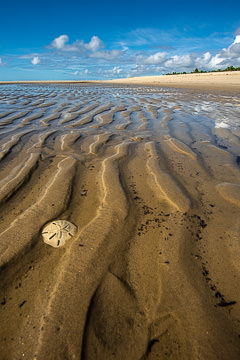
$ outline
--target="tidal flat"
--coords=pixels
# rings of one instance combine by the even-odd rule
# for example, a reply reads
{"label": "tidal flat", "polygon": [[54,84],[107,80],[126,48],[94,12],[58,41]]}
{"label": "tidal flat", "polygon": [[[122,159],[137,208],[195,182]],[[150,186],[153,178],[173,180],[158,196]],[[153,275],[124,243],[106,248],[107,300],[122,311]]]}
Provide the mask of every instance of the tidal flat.
{"label": "tidal flat", "polygon": [[[212,90],[164,88],[154,86],[105,84],[0,84],[0,270],[0,359],[71,360],[152,359],[193,360],[238,360],[240,356],[240,93],[216,92]],[[77,229],[63,247],[51,247],[43,241],[42,232],[45,225],[58,219],[68,221]]]}

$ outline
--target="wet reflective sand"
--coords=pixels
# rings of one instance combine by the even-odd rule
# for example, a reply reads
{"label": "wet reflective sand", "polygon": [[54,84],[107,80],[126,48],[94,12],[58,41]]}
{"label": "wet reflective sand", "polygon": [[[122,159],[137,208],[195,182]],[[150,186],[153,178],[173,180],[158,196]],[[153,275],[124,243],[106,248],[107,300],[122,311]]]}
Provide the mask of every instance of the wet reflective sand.
{"label": "wet reflective sand", "polygon": [[[0,85],[0,281],[1,355],[3,359],[152,359],[240,359],[240,246],[239,242],[240,222],[240,94],[218,94],[211,91],[187,90],[135,86],[124,87],[118,86],[46,85]],[[43,242],[41,233],[44,225],[54,219],[65,219],[76,225],[79,231],[64,247],[56,249]]]}

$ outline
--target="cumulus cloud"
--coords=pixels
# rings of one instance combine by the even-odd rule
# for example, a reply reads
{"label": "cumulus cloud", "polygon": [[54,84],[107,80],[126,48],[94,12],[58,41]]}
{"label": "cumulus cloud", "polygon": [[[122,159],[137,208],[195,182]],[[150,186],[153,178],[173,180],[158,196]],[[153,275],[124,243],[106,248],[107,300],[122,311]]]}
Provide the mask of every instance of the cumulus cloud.
{"label": "cumulus cloud", "polygon": [[225,48],[224,48],[218,53],[213,56],[212,57],[209,62],[209,67],[213,67],[214,68],[219,67],[223,67],[232,65],[235,66],[239,66],[240,62],[240,29],[239,27],[235,33],[236,34],[235,38],[233,42],[229,47]]}
{"label": "cumulus cloud", "polygon": [[201,55],[194,53],[182,55],[173,55],[168,58],[163,64],[166,71],[190,71],[197,68],[204,70],[208,70],[222,68],[233,65],[234,66],[239,66],[240,62],[240,27],[235,34],[236,34],[234,41],[226,48],[221,49],[219,52],[210,54],[209,50]]}
{"label": "cumulus cloud", "polygon": [[214,69],[218,67],[222,67],[220,66],[221,64],[224,60],[221,56],[220,54],[216,54],[215,56],[212,56],[208,64],[206,64],[207,69],[208,68],[212,68]]}
{"label": "cumulus cloud", "polygon": [[236,35],[234,42],[227,48],[225,50],[225,48],[221,51],[220,56],[224,58],[230,58],[239,57],[240,55],[240,35]]}
{"label": "cumulus cloud", "polygon": [[238,36],[237,34],[233,43],[233,46],[235,44],[239,44],[240,42],[240,34],[238,34]]}
{"label": "cumulus cloud", "polygon": [[0,57],[0,65],[2,65],[2,59]]}
{"label": "cumulus cloud", "polygon": [[80,52],[82,53],[86,51],[95,52],[101,48],[101,47],[105,47],[101,39],[97,36],[92,36],[89,43],[86,43],[82,40],[77,40],[71,44],[68,44],[69,40],[69,39],[68,35],[64,34],[66,35],[61,35],[53,40],[50,45],[50,47],[59,51]]}
{"label": "cumulus cloud", "polygon": [[[67,34],[63,34],[53,39],[50,45],[45,48],[45,52],[31,53],[19,56],[17,61],[26,69],[38,64],[41,62],[41,67],[50,71],[57,71],[69,74],[74,78],[82,76],[94,78],[135,76],[161,74],[172,72],[193,71],[196,67],[200,70],[208,70],[221,68],[225,68],[231,65],[236,66],[240,66],[240,28],[238,28],[232,40],[228,37],[218,43],[216,42],[211,48],[216,48],[217,43],[217,50],[208,51],[208,43],[201,48],[192,46],[188,47],[188,43],[194,43],[194,39],[187,38],[188,42],[181,40],[178,34],[174,33],[166,38],[165,34],[158,32],[156,37],[153,30],[149,29],[145,32],[140,30],[134,33],[133,39],[132,43],[124,41],[124,36],[119,40],[113,44],[105,44],[98,36],[94,35],[87,42],[80,40],[71,41]],[[172,46],[163,47],[159,45],[163,39]],[[3,65],[3,56],[0,60],[0,65]],[[205,41],[198,38],[198,41]]]}
{"label": "cumulus cloud", "polygon": [[52,47],[58,49],[64,49],[64,48],[66,44],[69,40],[69,37],[66,35],[60,35],[60,36],[54,39],[51,44]]}
{"label": "cumulus cloud", "polygon": [[194,59],[193,57],[193,62],[195,67],[200,68],[205,67],[203,68],[208,68],[212,65],[210,65],[210,61],[212,58],[212,56],[210,52],[207,52],[203,54],[203,55],[195,57]]}
{"label": "cumulus cloud", "polygon": [[145,64],[154,65],[161,64],[166,58],[166,53],[164,52],[158,52],[156,53],[151,55],[147,57],[145,57],[142,55],[138,55],[136,59],[136,62],[140,64]]}
{"label": "cumulus cloud", "polygon": [[148,64],[153,65],[162,63],[165,59],[166,57],[166,53],[164,52],[158,52],[154,54],[149,56],[146,60],[145,63]]}
{"label": "cumulus cloud", "polygon": [[193,66],[193,61],[190,54],[185,54],[187,55],[175,55],[170,58],[170,59],[165,62],[165,66],[168,67],[178,67],[180,66],[184,68]]}
{"label": "cumulus cloud", "polygon": [[38,56],[34,56],[32,60],[31,61],[32,64],[35,65],[39,64],[40,62],[40,58]]}
{"label": "cumulus cloud", "polygon": [[[217,51],[206,51],[201,53],[201,51],[195,52],[193,47],[188,53],[181,53],[182,46],[163,49],[166,51],[151,53],[149,46],[145,51],[141,50],[141,54],[136,56],[135,59],[136,67],[131,69],[131,73],[135,74],[152,73],[158,71],[162,73],[177,71],[178,72],[187,71],[191,71],[197,68],[203,70],[208,70],[221,68],[222,69],[232,65],[235,66],[240,66],[240,27],[235,32],[235,37],[232,42],[228,47],[220,49]],[[196,39],[199,41],[203,42],[203,39]],[[187,47],[186,46],[182,49],[185,51]],[[154,49],[154,45],[150,48]],[[191,40],[194,44],[194,39]],[[175,42],[178,41],[176,37]]]}
{"label": "cumulus cloud", "polygon": [[207,53],[204,53],[201,60],[205,63],[208,63],[209,59],[210,61],[211,56],[210,52],[205,52]]}
{"label": "cumulus cloud", "polygon": [[89,43],[87,44],[85,44],[86,49],[90,50],[94,52],[98,50],[102,45],[102,42],[100,38],[96,36],[92,36],[92,37]]}

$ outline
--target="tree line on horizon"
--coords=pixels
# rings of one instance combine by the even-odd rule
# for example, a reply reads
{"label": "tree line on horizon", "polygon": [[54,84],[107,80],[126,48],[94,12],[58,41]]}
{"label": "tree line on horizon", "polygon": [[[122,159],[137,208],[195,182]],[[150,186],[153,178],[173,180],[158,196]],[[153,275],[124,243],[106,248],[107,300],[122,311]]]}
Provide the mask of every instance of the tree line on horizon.
{"label": "tree line on horizon", "polygon": [[228,67],[224,69],[210,70],[209,71],[203,70],[199,70],[197,67],[194,71],[190,72],[186,73],[188,72],[178,72],[166,73],[166,75],[175,75],[186,74],[201,73],[218,72],[235,71],[240,71],[240,67],[228,66],[230,67]]}

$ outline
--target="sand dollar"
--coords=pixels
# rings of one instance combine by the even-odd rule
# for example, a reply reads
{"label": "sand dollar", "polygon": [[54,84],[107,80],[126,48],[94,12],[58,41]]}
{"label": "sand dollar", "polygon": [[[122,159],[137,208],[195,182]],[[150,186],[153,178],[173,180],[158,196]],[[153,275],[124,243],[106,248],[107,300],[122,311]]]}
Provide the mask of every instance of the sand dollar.
{"label": "sand dollar", "polygon": [[61,247],[76,234],[77,228],[75,225],[65,220],[56,220],[51,222],[44,226],[42,233],[43,239],[44,242],[49,245],[55,247]]}

